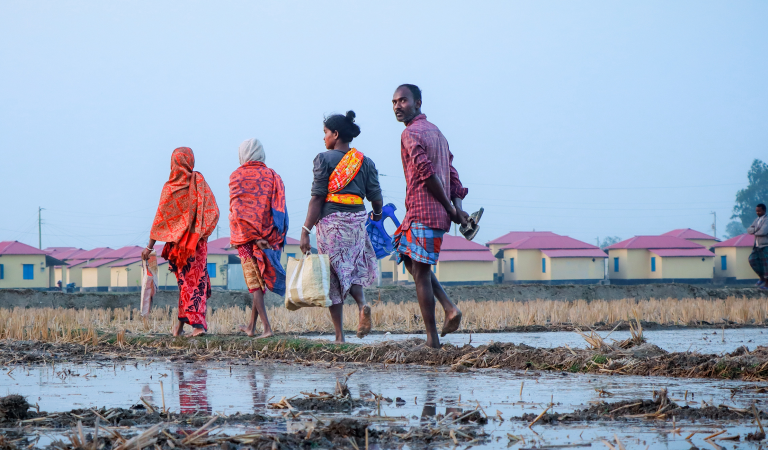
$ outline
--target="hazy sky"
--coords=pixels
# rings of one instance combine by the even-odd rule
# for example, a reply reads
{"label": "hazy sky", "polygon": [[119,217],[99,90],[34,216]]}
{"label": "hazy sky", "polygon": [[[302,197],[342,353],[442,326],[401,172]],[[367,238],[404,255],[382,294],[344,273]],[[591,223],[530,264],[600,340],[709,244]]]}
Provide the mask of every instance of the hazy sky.
{"label": "hazy sky", "polygon": [[446,135],[463,182],[470,190],[465,209],[487,208],[477,241],[483,243],[511,230],[548,230],[593,243],[597,237],[657,234],[685,226],[709,233],[714,210],[720,237],[730,217],[735,192],[746,184],[746,174],[753,158],[764,158],[768,136],[768,1],[641,1],[418,2],[168,1],[1,1],[0,15],[0,240],[19,240],[37,247],[37,207],[43,207],[43,246],[102,246],[145,245],[174,147],[189,146],[196,152],[196,167],[210,183],[222,212],[220,236],[228,235],[228,176],[238,166],[237,147],[245,138],[258,137],[265,146],[267,161],[285,180],[291,225],[289,235],[297,238],[306,213],[314,156],[323,150],[322,119],[325,114],[355,109],[363,134],[352,143],[377,163],[386,200],[397,204],[402,219],[405,188],[399,150],[402,127],[391,110],[391,95],[399,83],[417,83],[424,91],[423,111]]}

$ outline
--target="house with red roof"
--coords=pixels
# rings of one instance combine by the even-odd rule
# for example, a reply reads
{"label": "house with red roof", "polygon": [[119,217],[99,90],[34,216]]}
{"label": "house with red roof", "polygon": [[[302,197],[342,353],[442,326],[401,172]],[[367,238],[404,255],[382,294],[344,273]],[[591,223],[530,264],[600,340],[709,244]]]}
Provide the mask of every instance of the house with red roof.
{"label": "house with red roof", "polygon": [[611,284],[635,284],[658,283],[711,283],[713,278],[713,267],[715,254],[702,245],[683,238],[669,235],[659,236],[636,236],[607,247],[608,253],[608,273]]}
{"label": "house with red roof", "polygon": [[[494,284],[495,259],[487,247],[480,244],[469,241],[462,236],[455,236],[444,234],[439,259],[436,265],[432,266],[437,279],[444,285],[467,285]],[[398,284],[413,283],[413,278],[402,263],[395,267],[396,256],[396,254],[382,261],[382,279]],[[394,267],[387,271],[389,276],[385,276],[384,267]]]}
{"label": "house with red roof", "polygon": [[502,279],[504,283],[527,284],[595,284],[605,280],[605,259],[607,255],[599,247],[569,237],[548,233],[513,236],[521,238],[505,245],[498,250],[495,256],[502,261]]}
{"label": "house with red roof", "polygon": [[67,264],[65,262],[50,255],[44,251],[17,241],[2,241],[0,245],[0,289],[23,289],[46,290],[56,287],[56,283],[54,279],[54,266]]}
{"label": "house with red roof", "polygon": [[[72,262],[77,261],[78,255],[87,252],[83,249],[74,247],[49,247],[43,250],[45,252],[51,256],[67,263],[67,270],[65,270],[67,280],[66,280],[65,284],[76,282],[77,287],[81,285],[81,273],[78,269],[74,275],[72,272],[72,266],[77,265]],[[62,280],[62,265],[58,265],[54,267],[54,279],[55,283]]]}
{"label": "house with red roof", "polygon": [[758,275],[754,272],[749,263],[748,258],[754,246],[755,239],[754,235],[747,234],[743,234],[714,245],[715,261],[715,278],[725,281],[726,284],[745,283],[754,283],[759,279]]}
{"label": "house with red roof", "polygon": [[508,269],[504,264],[503,252],[499,252],[503,247],[523,239],[530,237],[534,237],[559,236],[551,231],[513,231],[490,241],[485,244],[490,249],[491,253],[496,257],[496,269],[494,279],[495,282],[499,283],[503,281],[504,275]]}
{"label": "house with red roof", "polygon": [[688,228],[683,229],[678,229],[662,234],[662,236],[672,236],[682,238],[701,245],[706,248],[710,249],[720,241],[714,237],[698,231]]}

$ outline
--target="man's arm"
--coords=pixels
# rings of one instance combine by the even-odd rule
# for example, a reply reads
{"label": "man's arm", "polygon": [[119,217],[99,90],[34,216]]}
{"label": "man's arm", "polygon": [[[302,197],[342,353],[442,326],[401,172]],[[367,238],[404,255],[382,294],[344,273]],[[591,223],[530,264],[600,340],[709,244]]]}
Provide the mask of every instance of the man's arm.
{"label": "man's arm", "polygon": [[450,194],[456,209],[459,221],[455,222],[460,224],[465,227],[469,218],[469,214],[464,211],[461,203],[468,193],[468,189],[462,185],[458,172],[452,164],[453,156],[449,150],[450,183]]}
{"label": "man's arm", "polygon": [[747,229],[747,234],[749,234],[754,235],[756,231],[756,225],[759,219],[758,217]]}
{"label": "man's arm", "polygon": [[768,235],[768,219],[764,219],[760,227],[755,230],[754,235],[757,236],[764,236]]}
{"label": "man's arm", "polygon": [[425,184],[428,190],[446,210],[453,220],[456,215],[456,210],[446,194],[441,180],[433,173],[425,180]]}

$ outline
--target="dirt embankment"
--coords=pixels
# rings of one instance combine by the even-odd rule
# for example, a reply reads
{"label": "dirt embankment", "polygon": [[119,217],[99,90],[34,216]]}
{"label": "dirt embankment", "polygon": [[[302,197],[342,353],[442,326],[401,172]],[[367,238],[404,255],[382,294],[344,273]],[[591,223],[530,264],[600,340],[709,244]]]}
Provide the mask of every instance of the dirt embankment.
{"label": "dirt embankment", "polygon": [[[451,286],[444,288],[453,300],[498,301],[513,300],[524,301],[540,299],[545,300],[615,300],[628,298],[641,299],[691,298],[724,299],[729,297],[746,298],[768,298],[768,292],[753,288],[738,288],[703,286],[683,284],[654,284],[628,286],[606,285],[505,285]],[[122,308],[128,306],[139,309],[140,296],[139,292],[123,293],[84,293],[64,294],[60,292],[45,292],[29,290],[10,290],[0,290],[0,307],[21,307],[25,308],[44,307],[85,308]],[[415,288],[411,286],[386,286],[381,288],[366,288],[366,298],[370,301],[380,301],[388,303],[416,302]],[[213,308],[251,305],[250,295],[243,291],[214,290],[208,306]],[[154,306],[177,306],[178,291],[160,291],[155,299]],[[269,291],[265,299],[268,307],[282,305],[285,300]]]}
{"label": "dirt embankment", "polygon": [[333,344],[297,338],[252,339],[243,337],[218,335],[193,338],[161,336],[145,336],[131,337],[109,336],[107,340],[97,346],[74,344],[59,344],[30,341],[0,341],[0,365],[102,362],[111,364],[141,359],[161,358],[165,360],[185,362],[208,361],[223,361],[234,365],[262,359],[287,361],[309,365],[316,362],[406,364],[438,366],[456,372],[490,368],[521,370],[529,369],[604,374],[735,379],[754,381],[768,381],[768,347],[760,346],[750,351],[744,346],[727,355],[703,354],[689,352],[669,353],[652,344],[645,343],[629,349],[603,348],[599,350],[567,348],[536,348],[524,344],[496,343],[474,347],[467,345],[458,348],[447,343],[439,350],[426,347],[423,340],[417,338],[396,342],[390,341],[373,345]]}

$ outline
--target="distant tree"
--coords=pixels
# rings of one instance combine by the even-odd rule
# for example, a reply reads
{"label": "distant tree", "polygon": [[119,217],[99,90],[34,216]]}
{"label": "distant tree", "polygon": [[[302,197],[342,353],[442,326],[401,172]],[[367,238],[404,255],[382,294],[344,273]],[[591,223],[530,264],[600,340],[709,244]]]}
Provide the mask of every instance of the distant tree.
{"label": "distant tree", "polygon": [[749,185],[744,189],[738,191],[736,195],[736,201],[731,218],[740,220],[742,225],[745,229],[750,226],[756,217],[755,210],[755,206],[760,203],[764,203],[768,202],[768,165],[759,159],[755,159],[752,164],[748,174]]}
{"label": "distant tree", "polygon": [[725,236],[726,239],[729,239],[745,233],[746,233],[746,229],[740,221],[731,221],[726,225]]}
{"label": "distant tree", "polygon": [[623,239],[617,236],[608,236],[610,237],[605,237],[600,243],[599,248],[604,249],[609,246],[619,242]]}

